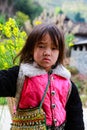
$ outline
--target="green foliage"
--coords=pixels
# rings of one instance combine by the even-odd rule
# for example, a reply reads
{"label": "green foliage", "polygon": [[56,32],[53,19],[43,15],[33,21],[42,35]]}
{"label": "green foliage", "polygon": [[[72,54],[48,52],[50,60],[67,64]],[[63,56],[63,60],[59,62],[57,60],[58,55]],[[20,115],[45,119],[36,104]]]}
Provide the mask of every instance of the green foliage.
{"label": "green foliage", "polygon": [[16,10],[20,11],[28,15],[29,15],[29,16],[31,20],[31,21],[36,17],[40,15],[40,14],[43,10],[43,8],[38,4],[40,3],[33,1],[35,0],[18,0],[20,1],[16,0],[15,1],[15,6]]}
{"label": "green foliage", "polygon": [[56,15],[61,14],[63,13],[60,7],[55,7],[55,12],[54,12]]}
{"label": "green foliage", "polygon": [[5,15],[1,15],[0,13],[0,23],[3,24],[7,21],[6,20]]}
{"label": "green foliage", "polygon": [[81,13],[77,12],[79,13],[76,13],[75,17],[74,17],[76,22],[85,22],[85,17],[84,19],[81,15]]}
{"label": "green foliage", "polygon": [[78,74],[78,69],[77,71],[76,67],[72,66],[67,66],[67,69],[72,73],[70,74],[74,75]]}
{"label": "green foliage", "polygon": [[65,37],[65,43],[67,47],[70,47],[74,45],[73,43],[74,39],[74,35],[72,34],[67,34]]}
{"label": "green foliage", "polygon": [[66,34],[65,36],[65,40],[66,52],[66,57],[70,57],[71,49],[71,48],[74,44],[74,35],[70,33],[71,34]]}
{"label": "green foliage", "polygon": [[6,105],[7,103],[7,102],[6,98],[0,97],[0,105]]}
{"label": "green foliage", "polygon": [[14,17],[16,21],[19,28],[23,27],[25,21],[26,22],[28,19],[29,21],[29,16],[25,14],[22,12],[19,11],[17,12],[16,13],[15,17]]}
{"label": "green foliage", "polygon": [[30,13],[31,20],[34,20],[34,18],[39,16],[43,10],[43,9],[39,4],[38,2],[33,2],[33,5],[31,10],[33,11]]}

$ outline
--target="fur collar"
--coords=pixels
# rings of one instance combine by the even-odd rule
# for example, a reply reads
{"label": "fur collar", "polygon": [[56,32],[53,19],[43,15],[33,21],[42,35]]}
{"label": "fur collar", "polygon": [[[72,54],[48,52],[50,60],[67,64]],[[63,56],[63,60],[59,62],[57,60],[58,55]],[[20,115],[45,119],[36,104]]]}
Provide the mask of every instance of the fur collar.
{"label": "fur collar", "polygon": [[[20,71],[22,71],[23,75],[30,77],[37,76],[35,75],[47,74],[47,73],[44,69],[39,66],[34,62],[33,64],[27,64],[29,63],[23,64],[23,62],[20,66]],[[58,65],[57,67],[52,70],[52,73],[60,76],[65,78],[70,79],[71,77],[71,75],[69,71],[62,65]]]}

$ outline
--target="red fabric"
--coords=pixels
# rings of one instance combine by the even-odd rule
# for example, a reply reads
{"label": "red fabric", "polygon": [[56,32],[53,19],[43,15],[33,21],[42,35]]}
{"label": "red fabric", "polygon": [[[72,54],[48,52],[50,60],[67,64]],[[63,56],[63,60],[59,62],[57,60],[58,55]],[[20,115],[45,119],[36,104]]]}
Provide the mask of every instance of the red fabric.
{"label": "red fabric", "polygon": [[[65,108],[67,96],[70,86],[70,84],[69,80],[66,79],[54,74],[51,74],[50,76],[51,82],[45,98],[43,104],[43,108],[46,114],[46,121],[47,125],[52,125],[52,120],[55,119],[53,120],[57,119],[56,126],[58,126],[64,122],[66,118],[66,113]],[[26,78],[24,82],[23,90],[22,91],[20,100],[19,105],[20,108],[24,108],[37,107],[39,105],[45,90],[47,82],[48,82],[48,75],[46,74],[44,75],[43,75],[32,77],[31,78],[27,77]],[[55,91],[55,94],[53,95],[50,93],[53,91]],[[55,104],[55,107],[53,108],[52,109],[52,104]]]}

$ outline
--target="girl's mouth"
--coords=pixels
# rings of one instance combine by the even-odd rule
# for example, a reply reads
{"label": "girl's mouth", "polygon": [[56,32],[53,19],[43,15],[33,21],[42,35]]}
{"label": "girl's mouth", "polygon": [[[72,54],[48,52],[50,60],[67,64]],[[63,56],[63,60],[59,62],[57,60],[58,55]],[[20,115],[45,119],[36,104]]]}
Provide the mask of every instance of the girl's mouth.
{"label": "girl's mouth", "polygon": [[50,59],[48,58],[44,58],[43,61],[48,62],[50,62]]}

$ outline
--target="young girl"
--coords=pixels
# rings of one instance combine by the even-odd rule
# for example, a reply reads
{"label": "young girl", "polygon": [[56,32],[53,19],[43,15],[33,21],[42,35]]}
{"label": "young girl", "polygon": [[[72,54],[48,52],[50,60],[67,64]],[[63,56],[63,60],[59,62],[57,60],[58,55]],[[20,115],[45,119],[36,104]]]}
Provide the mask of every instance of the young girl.
{"label": "young girl", "polygon": [[35,107],[39,105],[43,95],[46,85],[48,81],[48,74],[50,79],[50,84],[45,97],[42,107],[45,113],[46,117],[46,121],[47,129],[50,130],[84,130],[83,115],[82,105],[77,89],[75,85],[70,79],[70,72],[63,66],[64,52],[64,37],[62,32],[53,24],[40,24],[34,28],[27,39],[25,44],[18,56],[20,56],[20,65],[18,66],[14,66],[14,67],[7,70],[1,70],[0,73],[0,96],[3,97],[15,97],[16,99],[15,103],[19,108],[24,109]]}

